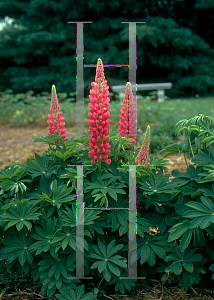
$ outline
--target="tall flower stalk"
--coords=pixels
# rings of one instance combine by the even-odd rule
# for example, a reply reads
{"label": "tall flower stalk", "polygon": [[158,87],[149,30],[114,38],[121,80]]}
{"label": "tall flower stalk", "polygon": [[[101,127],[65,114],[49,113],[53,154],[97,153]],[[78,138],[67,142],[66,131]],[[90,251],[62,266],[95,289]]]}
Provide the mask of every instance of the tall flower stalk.
{"label": "tall flower stalk", "polygon": [[[49,125],[49,127],[47,127],[48,131],[48,135],[52,134],[56,134],[62,137],[62,138],[65,142],[67,139],[67,135],[65,126],[64,117],[62,116],[62,112],[57,112],[60,110],[60,106],[59,106],[57,97],[55,85],[52,85],[51,98],[51,105],[50,114],[48,114],[49,119],[47,122]],[[51,142],[49,142],[49,144],[54,144]]]}
{"label": "tall flower stalk", "polygon": [[111,159],[107,159],[110,153],[109,147],[110,149],[111,147],[108,142],[110,141],[110,137],[106,136],[110,134],[109,128],[111,126],[107,124],[111,121],[107,118],[109,118],[110,114],[108,106],[110,105],[110,100],[108,96],[109,94],[107,82],[104,75],[104,70],[102,60],[99,58],[97,62],[95,81],[90,84],[94,87],[90,90],[89,100],[92,102],[87,105],[90,107],[90,113],[88,113],[90,120],[88,120],[89,125],[89,135],[90,133],[89,139],[91,150],[88,157],[93,158],[90,163],[96,164],[98,160],[98,168],[101,173],[101,162],[103,158],[107,164],[111,164]]}
{"label": "tall flower stalk", "polygon": [[[136,121],[137,123],[136,116],[137,109],[136,106],[136,102],[133,100],[134,98],[132,91],[131,84],[132,83],[128,82],[126,84],[126,89],[124,99],[122,103],[122,107],[120,111],[121,111],[119,124],[118,128],[119,132],[119,136],[121,136],[127,138],[131,138],[135,139],[131,142],[134,146],[136,143]],[[118,159],[122,159],[122,157],[118,156]],[[131,148],[126,149],[131,151]]]}
{"label": "tall flower stalk", "polygon": [[146,131],[146,135],[145,135],[143,143],[141,148],[140,151],[135,159],[135,163],[139,165],[143,165],[144,164],[148,166],[149,164],[149,162],[147,162],[149,149],[150,141],[150,127],[148,124]]}
{"label": "tall flower stalk", "polygon": [[[122,137],[127,137],[135,139],[131,142],[134,146],[136,142],[136,131],[137,127],[135,126],[136,124],[136,114],[137,108],[135,107],[136,103],[133,99],[134,99],[130,82],[127,82],[126,87],[125,96],[122,105],[119,124],[118,129],[120,133],[118,134]],[[130,128],[129,126],[130,123]]]}

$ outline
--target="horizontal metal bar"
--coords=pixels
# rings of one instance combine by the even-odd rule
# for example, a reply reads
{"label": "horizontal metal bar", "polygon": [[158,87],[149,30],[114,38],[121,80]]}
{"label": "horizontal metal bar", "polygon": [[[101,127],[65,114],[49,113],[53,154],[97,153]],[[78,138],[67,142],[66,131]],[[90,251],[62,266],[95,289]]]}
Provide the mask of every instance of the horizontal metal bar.
{"label": "horizontal metal bar", "polygon": [[95,210],[93,209],[98,210],[116,210],[114,209],[121,210],[129,210],[129,208],[121,208],[115,207],[105,208],[96,207],[92,208],[84,208],[84,210],[93,210],[91,209]]}
{"label": "horizontal metal bar", "polygon": [[[127,64],[103,64],[104,67],[129,67],[129,65]],[[85,64],[82,66],[87,67],[97,67],[97,64]]]}

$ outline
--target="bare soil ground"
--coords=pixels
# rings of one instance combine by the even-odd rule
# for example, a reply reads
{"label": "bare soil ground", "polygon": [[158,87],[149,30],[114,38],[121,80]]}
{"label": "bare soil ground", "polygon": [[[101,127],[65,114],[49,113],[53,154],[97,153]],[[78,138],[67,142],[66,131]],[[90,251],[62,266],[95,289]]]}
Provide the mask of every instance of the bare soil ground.
{"label": "bare soil ground", "polygon": [[[136,285],[130,292],[126,292],[124,296],[119,293],[115,293],[113,289],[109,286],[107,282],[99,287],[107,292],[103,295],[103,299],[138,300],[179,300],[188,299],[203,300],[214,299],[214,290],[207,287],[206,282],[202,283],[199,287],[193,289],[193,288],[186,292],[175,286],[170,286],[164,285],[157,280],[144,280],[141,282],[137,281]],[[25,162],[29,158],[35,158],[35,152],[40,155],[49,148],[48,146],[41,143],[33,143],[33,138],[47,135],[47,127],[38,127],[32,126],[17,128],[9,128],[3,125],[0,125],[0,169],[1,169],[10,164],[11,161],[15,161],[21,163]],[[0,300],[24,300],[49,299],[39,292],[39,289],[35,289],[30,284],[28,287],[22,286],[18,289],[6,294],[0,290]],[[168,170],[165,174],[170,174],[173,169],[176,169],[182,172],[186,172],[186,166],[183,155],[174,155],[167,158],[169,165],[167,166]],[[75,130],[72,128],[67,128],[68,139],[75,135]],[[85,292],[86,293],[91,291],[89,287],[86,287]],[[56,297],[51,297],[50,300],[56,300]],[[163,157],[163,155],[158,155],[159,159]],[[175,177],[170,177],[170,181]],[[190,162],[187,157],[188,165]]]}

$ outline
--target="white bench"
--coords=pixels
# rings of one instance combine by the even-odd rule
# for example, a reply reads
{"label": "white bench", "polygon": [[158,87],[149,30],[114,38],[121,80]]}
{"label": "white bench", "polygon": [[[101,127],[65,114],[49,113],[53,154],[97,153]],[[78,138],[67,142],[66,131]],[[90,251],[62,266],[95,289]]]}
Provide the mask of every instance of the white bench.
{"label": "white bench", "polygon": [[[157,90],[157,98],[158,102],[162,102],[164,101],[165,91],[167,89],[171,89],[172,87],[172,83],[168,82],[164,83],[157,83],[141,84],[137,84],[137,91],[144,90]],[[119,92],[119,99],[123,101],[125,94],[126,87],[122,85],[117,85],[119,86],[112,86],[111,88],[113,92]],[[133,85],[132,87],[132,92],[133,90]]]}

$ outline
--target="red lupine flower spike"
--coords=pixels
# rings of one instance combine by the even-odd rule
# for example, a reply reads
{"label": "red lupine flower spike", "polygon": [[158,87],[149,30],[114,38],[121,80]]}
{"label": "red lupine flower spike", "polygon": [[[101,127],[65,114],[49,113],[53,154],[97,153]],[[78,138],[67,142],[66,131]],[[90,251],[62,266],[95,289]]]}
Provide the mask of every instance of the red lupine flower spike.
{"label": "red lupine flower spike", "polygon": [[[128,138],[129,137],[134,139],[135,140],[131,142],[134,146],[136,142],[136,115],[137,108],[135,107],[136,103],[133,99],[134,99],[131,87],[131,83],[127,82],[126,87],[125,96],[122,105],[119,124],[118,129],[120,133],[119,134],[120,136]],[[129,132],[129,123],[130,125],[130,135]]]}
{"label": "red lupine flower spike", "polygon": [[108,108],[110,100],[108,96],[109,94],[107,82],[104,75],[104,70],[102,60],[99,58],[97,62],[97,67],[96,71],[95,82],[92,82],[91,84],[93,88],[90,91],[89,97],[92,102],[87,105],[91,108],[89,113],[90,119],[88,122],[90,124],[89,129],[89,135],[90,133],[89,139],[91,150],[88,157],[93,158],[90,163],[95,164],[103,159],[107,164],[111,164],[111,159],[107,159],[110,153],[109,147],[110,149],[111,147],[108,142],[110,141],[110,137],[106,136],[110,134],[109,128],[111,126],[107,124],[110,122],[109,116],[110,116],[109,108]]}
{"label": "red lupine flower spike", "polygon": [[[53,134],[57,134],[62,137],[62,138],[65,142],[67,140],[67,136],[65,127],[64,117],[62,116],[62,112],[57,112],[60,110],[60,106],[59,106],[57,97],[55,85],[52,85],[51,98],[51,106],[50,113],[52,114],[48,114],[49,119],[47,122],[49,125],[50,126],[46,128],[50,131],[48,131],[48,135]],[[51,142],[49,142],[49,144],[54,144]]]}

